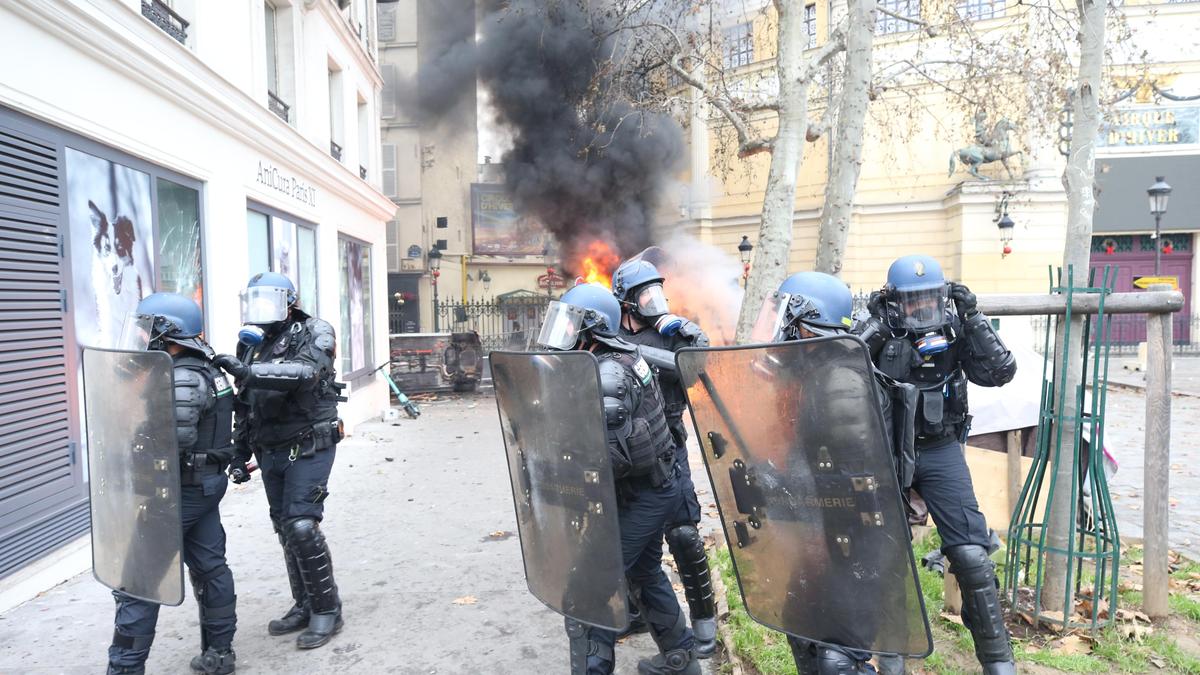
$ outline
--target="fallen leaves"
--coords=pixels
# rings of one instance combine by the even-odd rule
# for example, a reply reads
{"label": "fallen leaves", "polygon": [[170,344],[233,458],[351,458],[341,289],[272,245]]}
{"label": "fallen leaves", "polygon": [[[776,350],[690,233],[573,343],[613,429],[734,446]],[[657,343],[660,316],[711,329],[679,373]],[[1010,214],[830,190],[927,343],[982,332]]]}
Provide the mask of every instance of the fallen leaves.
{"label": "fallen leaves", "polygon": [[463,605],[475,605],[477,602],[477,598],[470,595],[457,598],[453,600],[453,604],[462,606]]}
{"label": "fallen leaves", "polygon": [[1092,643],[1080,635],[1076,634],[1072,634],[1065,637],[1061,640],[1057,642],[1054,648],[1058,653],[1065,655],[1085,655],[1091,653],[1092,649]]}
{"label": "fallen leaves", "polygon": [[962,618],[960,615],[947,612],[942,612],[940,615],[943,619],[949,622],[954,623],[960,626],[965,626]]}

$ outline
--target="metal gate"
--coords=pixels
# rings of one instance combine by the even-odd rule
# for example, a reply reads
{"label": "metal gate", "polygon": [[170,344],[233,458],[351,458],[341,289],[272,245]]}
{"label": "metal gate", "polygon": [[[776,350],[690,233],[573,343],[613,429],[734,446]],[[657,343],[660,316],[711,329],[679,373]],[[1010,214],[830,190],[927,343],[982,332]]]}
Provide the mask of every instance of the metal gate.
{"label": "metal gate", "polygon": [[71,438],[64,300],[63,260],[59,245],[62,209],[59,163],[61,142],[53,135],[0,107],[0,577],[88,530],[87,500],[82,490],[82,473]]}
{"label": "metal gate", "polygon": [[474,331],[479,334],[484,351],[488,352],[499,349],[518,351],[526,349],[531,338],[537,336],[548,304],[552,297],[544,294],[523,290],[518,290],[500,295],[488,300],[460,302],[439,302],[436,308],[440,330],[447,332],[461,332]]}

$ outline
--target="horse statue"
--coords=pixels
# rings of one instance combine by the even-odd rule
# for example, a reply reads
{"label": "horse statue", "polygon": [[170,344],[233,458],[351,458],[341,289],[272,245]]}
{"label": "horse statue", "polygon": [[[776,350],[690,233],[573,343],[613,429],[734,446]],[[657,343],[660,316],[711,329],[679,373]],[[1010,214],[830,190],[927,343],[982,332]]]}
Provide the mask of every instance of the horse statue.
{"label": "horse statue", "polygon": [[985,136],[980,133],[982,120],[976,115],[976,143],[953,151],[949,160],[949,177],[954,174],[956,167],[956,160],[966,167],[970,174],[981,180],[990,180],[978,172],[979,167],[984,164],[1000,161],[1003,165],[1011,180],[1013,176],[1007,159],[1016,155],[1021,155],[1021,151],[1011,149],[1008,134],[1016,129],[1015,125],[1003,118],[997,121],[990,133]]}

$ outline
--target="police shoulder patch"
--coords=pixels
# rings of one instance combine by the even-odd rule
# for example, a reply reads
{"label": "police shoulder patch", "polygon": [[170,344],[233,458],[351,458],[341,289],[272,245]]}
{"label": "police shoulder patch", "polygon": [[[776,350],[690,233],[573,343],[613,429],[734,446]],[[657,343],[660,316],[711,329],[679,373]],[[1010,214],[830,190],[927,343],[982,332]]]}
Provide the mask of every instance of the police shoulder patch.
{"label": "police shoulder patch", "polygon": [[226,377],[224,374],[218,374],[214,379],[214,387],[217,397],[221,397],[232,394],[233,390]]}
{"label": "police shoulder patch", "polygon": [[634,372],[643,385],[648,385],[653,377],[652,372],[648,364],[643,358],[639,356],[633,366]]}

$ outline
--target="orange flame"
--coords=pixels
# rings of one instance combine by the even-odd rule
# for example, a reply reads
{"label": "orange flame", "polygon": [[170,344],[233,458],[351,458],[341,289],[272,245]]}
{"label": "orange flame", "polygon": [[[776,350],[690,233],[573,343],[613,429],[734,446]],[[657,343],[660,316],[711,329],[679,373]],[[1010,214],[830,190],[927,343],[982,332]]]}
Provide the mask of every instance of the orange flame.
{"label": "orange flame", "polygon": [[621,258],[615,249],[605,241],[597,239],[590,242],[584,248],[575,267],[579,274],[579,280],[583,283],[598,283],[611,288],[612,273],[621,262]]}

